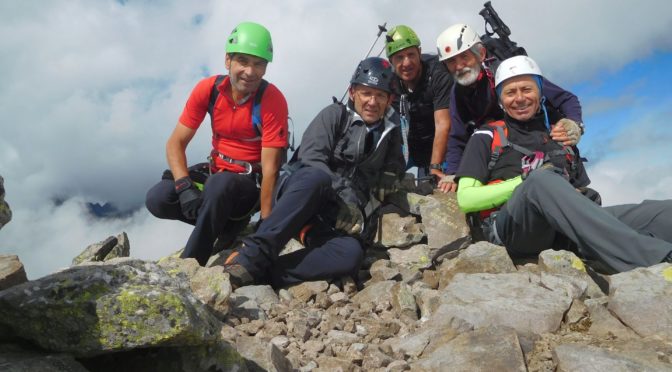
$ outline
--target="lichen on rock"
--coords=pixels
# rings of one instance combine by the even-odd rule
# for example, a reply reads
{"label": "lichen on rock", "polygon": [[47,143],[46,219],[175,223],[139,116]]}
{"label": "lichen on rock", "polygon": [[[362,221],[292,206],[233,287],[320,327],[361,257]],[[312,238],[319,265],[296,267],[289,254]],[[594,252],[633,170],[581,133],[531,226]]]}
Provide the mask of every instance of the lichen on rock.
{"label": "lichen on rock", "polygon": [[109,263],[94,264],[74,267],[38,280],[13,287],[0,294],[0,322],[10,327],[19,337],[30,340],[47,349],[72,353],[76,356],[88,356],[110,351],[120,351],[134,348],[173,345],[197,345],[215,340],[220,328],[219,323],[190,292],[188,284],[171,277],[155,264],[137,260],[114,260]]}

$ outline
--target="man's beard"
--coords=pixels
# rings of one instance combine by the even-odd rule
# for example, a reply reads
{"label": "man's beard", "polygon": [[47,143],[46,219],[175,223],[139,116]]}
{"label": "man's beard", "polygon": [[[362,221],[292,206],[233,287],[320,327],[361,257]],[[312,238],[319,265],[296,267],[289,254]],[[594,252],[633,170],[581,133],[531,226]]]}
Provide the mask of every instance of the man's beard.
{"label": "man's beard", "polygon": [[457,83],[463,86],[468,86],[474,84],[477,80],[480,73],[480,68],[463,67],[464,68],[452,75]]}

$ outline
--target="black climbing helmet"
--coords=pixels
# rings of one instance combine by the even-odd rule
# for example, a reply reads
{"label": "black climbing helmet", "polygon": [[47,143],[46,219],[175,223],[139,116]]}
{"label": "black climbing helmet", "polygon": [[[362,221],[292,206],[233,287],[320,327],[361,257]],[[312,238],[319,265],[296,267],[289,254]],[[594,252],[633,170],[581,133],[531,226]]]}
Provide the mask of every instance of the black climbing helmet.
{"label": "black climbing helmet", "polygon": [[383,90],[391,94],[395,93],[395,76],[391,64],[385,59],[378,57],[368,57],[360,62],[355,71],[350,81],[350,85],[358,84]]}

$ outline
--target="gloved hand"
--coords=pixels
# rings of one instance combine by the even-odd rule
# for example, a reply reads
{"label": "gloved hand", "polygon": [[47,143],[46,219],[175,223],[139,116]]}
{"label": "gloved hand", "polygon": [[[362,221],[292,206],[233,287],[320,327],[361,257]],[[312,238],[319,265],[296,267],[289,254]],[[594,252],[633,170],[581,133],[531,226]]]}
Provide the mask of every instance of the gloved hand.
{"label": "gloved hand", "polygon": [[570,119],[564,118],[555,123],[551,132],[551,136],[553,140],[561,143],[567,146],[575,146],[580,141],[581,135],[581,129],[579,125],[574,121]]}
{"label": "gloved hand", "polygon": [[580,187],[576,189],[576,190],[588,198],[595,203],[601,206],[602,205],[602,201],[601,196],[597,191],[589,187]]}
{"label": "gloved hand", "polygon": [[384,172],[380,174],[378,182],[375,188],[376,194],[379,201],[383,201],[386,196],[395,192],[399,189],[399,181],[396,174],[389,172]]}
{"label": "gloved hand", "polygon": [[457,184],[455,181],[455,175],[453,174],[451,175],[445,175],[440,179],[438,183],[438,187],[441,191],[445,193],[450,192],[456,192],[457,190]]}
{"label": "gloved hand", "polygon": [[350,235],[359,235],[363,230],[364,217],[360,209],[356,205],[344,202],[339,197],[338,204],[338,209],[334,228]]}
{"label": "gloved hand", "polygon": [[434,186],[432,182],[419,182],[412,192],[423,196],[429,195],[433,194]]}
{"label": "gloved hand", "polygon": [[198,190],[189,177],[184,177],[175,181],[175,189],[178,195],[182,213],[187,219],[194,220],[197,218],[200,207],[202,203],[201,192]]}

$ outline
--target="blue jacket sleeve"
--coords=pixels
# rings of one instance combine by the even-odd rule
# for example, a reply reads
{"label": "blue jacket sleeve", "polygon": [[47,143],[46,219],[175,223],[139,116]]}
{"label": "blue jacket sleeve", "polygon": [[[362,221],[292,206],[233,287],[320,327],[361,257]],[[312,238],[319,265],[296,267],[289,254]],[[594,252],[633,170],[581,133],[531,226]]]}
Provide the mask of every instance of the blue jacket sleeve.
{"label": "blue jacket sleeve", "polygon": [[578,97],[572,93],[556,85],[548,80],[544,79],[543,82],[543,92],[546,97],[553,107],[557,109],[568,118],[578,122],[583,122],[582,117],[582,109]]}
{"label": "blue jacket sleeve", "polygon": [[458,170],[463,153],[468,139],[468,135],[466,130],[466,126],[462,121],[459,114],[455,97],[455,82],[451,91],[450,106],[451,125],[445,158],[447,165],[446,170],[446,174],[455,174]]}

